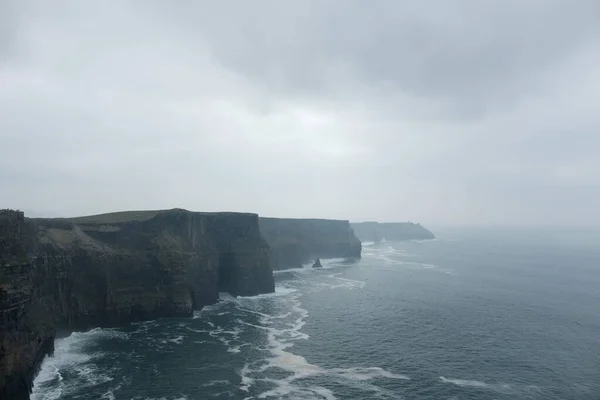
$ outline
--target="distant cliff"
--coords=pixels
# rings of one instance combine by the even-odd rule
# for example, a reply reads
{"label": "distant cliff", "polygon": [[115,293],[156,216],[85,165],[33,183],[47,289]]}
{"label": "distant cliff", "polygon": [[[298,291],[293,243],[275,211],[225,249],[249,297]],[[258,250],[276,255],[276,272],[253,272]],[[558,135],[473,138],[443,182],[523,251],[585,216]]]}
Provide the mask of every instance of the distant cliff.
{"label": "distant cliff", "polygon": [[317,258],[361,258],[361,244],[354,234],[348,221],[340,220],[310,219],[294,219],[266,218],[260,217],[259,221],[260,229],[271,250],[270,256],[273,269],[282,269],[298,267]]}
{"label": "distant cliff", "polygon": [[217,301],[219,290],[236,295],[252,295],[274,291],[274,283],[269,258],[269,248],[259,232],[257,215],[232,213],[198,213],[176,209],[165,211],[126,212],[71,219],[25,219],[22,213],[8,210],[0,212],[0,309],[2,313],[0,336],[0,399],[26,399],[38,364],[47,352],[52,351],[54,332],[57,327],[76,329],[98,326],[110,326],[136,321],[171,316],[190,316],[192,310]]}
{"label": "distant cliff", "polygon": [[378,242],[384,239],[390,241],[413,240],[420,240],[435,239],[434,234],[419,224],[409,222],[391,223],[367,222],[351,223],[355,235],[363,242]]}

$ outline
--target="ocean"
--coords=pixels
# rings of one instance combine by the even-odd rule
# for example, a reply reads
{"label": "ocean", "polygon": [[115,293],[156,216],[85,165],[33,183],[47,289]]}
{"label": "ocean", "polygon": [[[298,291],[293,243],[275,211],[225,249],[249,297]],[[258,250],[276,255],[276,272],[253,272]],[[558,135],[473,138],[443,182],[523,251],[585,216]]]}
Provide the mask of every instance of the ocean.
{"label": "ocean", "polygon": [[197,312],[189,319],[164,319],[134,324],[118,329],[94,329],[57,339],[55,354],[44,361],[32,395],[33,400],[112,399],[166,400],[221,399],[491,399],[600,400],[600,237],[592,232],[553,230],[549,232],[526,230],[440,229],[436,241],[363,244],[363,259],[352,264],[339,260],[323,260],[324,269],[305,268],[276,272],[276,293],[246,298],[235,298],[224,294],[220,303]]}

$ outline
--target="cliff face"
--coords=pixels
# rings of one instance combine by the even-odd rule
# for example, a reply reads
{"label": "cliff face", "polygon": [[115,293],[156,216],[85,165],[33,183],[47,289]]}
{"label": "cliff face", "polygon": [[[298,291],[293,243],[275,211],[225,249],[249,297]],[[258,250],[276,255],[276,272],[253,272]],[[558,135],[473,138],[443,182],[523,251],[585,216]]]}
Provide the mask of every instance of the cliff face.
{"label": "cliff face", "polygon": [[348,221],[338,220],[310,219],[294,219],[264,218],[260,217],[259,222],[261,232],[271,248],[271,264],[274,269],[281,269],[299,267],[303,264],[318,258],[361,258],[361,242],[355,237]]}
{"label": "cliff face", "polygon": [[[258,215],[231,213],[196,213],[183,210],[127,212],[72,219],[24,219],[22,213],[17,213],[17,223],[12,222],[14,217],[2,223],[2,235],[11,239],[2,243],[1,253],[8,261],[3,260],[0,278],[0,306],[4,314],[2,330],[3,347],[0,351],[0,377],[16,374],[16,381],[26,384],[15,387],[28,389],[38,362],[43,358],[48,341],[52,345],[55,327],[78,329],[96,326],[110,326],[136,321],[171,316],[190,316],[192,310],[217,301],[219,291],[246,296],[275,291],[269,256],[269,247],[258,232]],[[0,399],[17,397],[4,396],[14,385],[4,379],[0,385]],[[38,326],[28,327],[27,320],[37,321]]]}
{"label": "cliff face", "polygon": [[54,327],[41,311],[38,305],[32,301],[34,292],[35,270],[25,254],[23,235],[25,222],[23,213],[9,210],[0,210],[0,310],[2,314],[0,322],[0,399],[28,399],[34,376],[44,356],[53,350]]}
{"label": "cliff face", "polygon": [[378,242],[385,238],[385,240],[391,241],[410,240],[422,240],[433,239],[435,238],[434,234],[419,224],[409,222],[393,223],[365,222],[360,223],[352,223],[351,225],[357,237],[362,241],[369,241]]}

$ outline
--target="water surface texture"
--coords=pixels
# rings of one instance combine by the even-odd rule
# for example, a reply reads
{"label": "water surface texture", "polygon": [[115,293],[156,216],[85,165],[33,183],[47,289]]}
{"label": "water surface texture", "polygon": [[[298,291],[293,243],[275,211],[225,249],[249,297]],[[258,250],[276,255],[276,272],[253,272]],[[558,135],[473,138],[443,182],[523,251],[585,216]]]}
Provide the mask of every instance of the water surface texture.
{"label": "water surface texture", "polygon": [[46,360],[35,383],[33,400],[50,399],[321,399],[600,399],[600,239],[584,232],[561,232],[553,235],[541,232],[521,231],[448,230],[440,233],[437,241],[364,244],[362,261],[352,264],[337,260],[324,260],[324,269],[308,268],[276,272],[277,293],[249,298],[233,298],[224,294],[222,302],[195,313],[194,319],[167,319],[140,323],[118,329],[96,329],[57,340],[55,356]]}

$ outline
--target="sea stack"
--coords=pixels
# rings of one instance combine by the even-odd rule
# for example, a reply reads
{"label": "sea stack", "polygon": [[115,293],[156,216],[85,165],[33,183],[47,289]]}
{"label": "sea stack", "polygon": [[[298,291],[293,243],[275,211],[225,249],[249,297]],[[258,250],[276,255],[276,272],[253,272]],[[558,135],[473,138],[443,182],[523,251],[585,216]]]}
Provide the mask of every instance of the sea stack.
{"label": "sea stack", "polygon": [[319,258],[316,258],[316,259],[312,267],[313,268],[322,268],[322,265]]}

